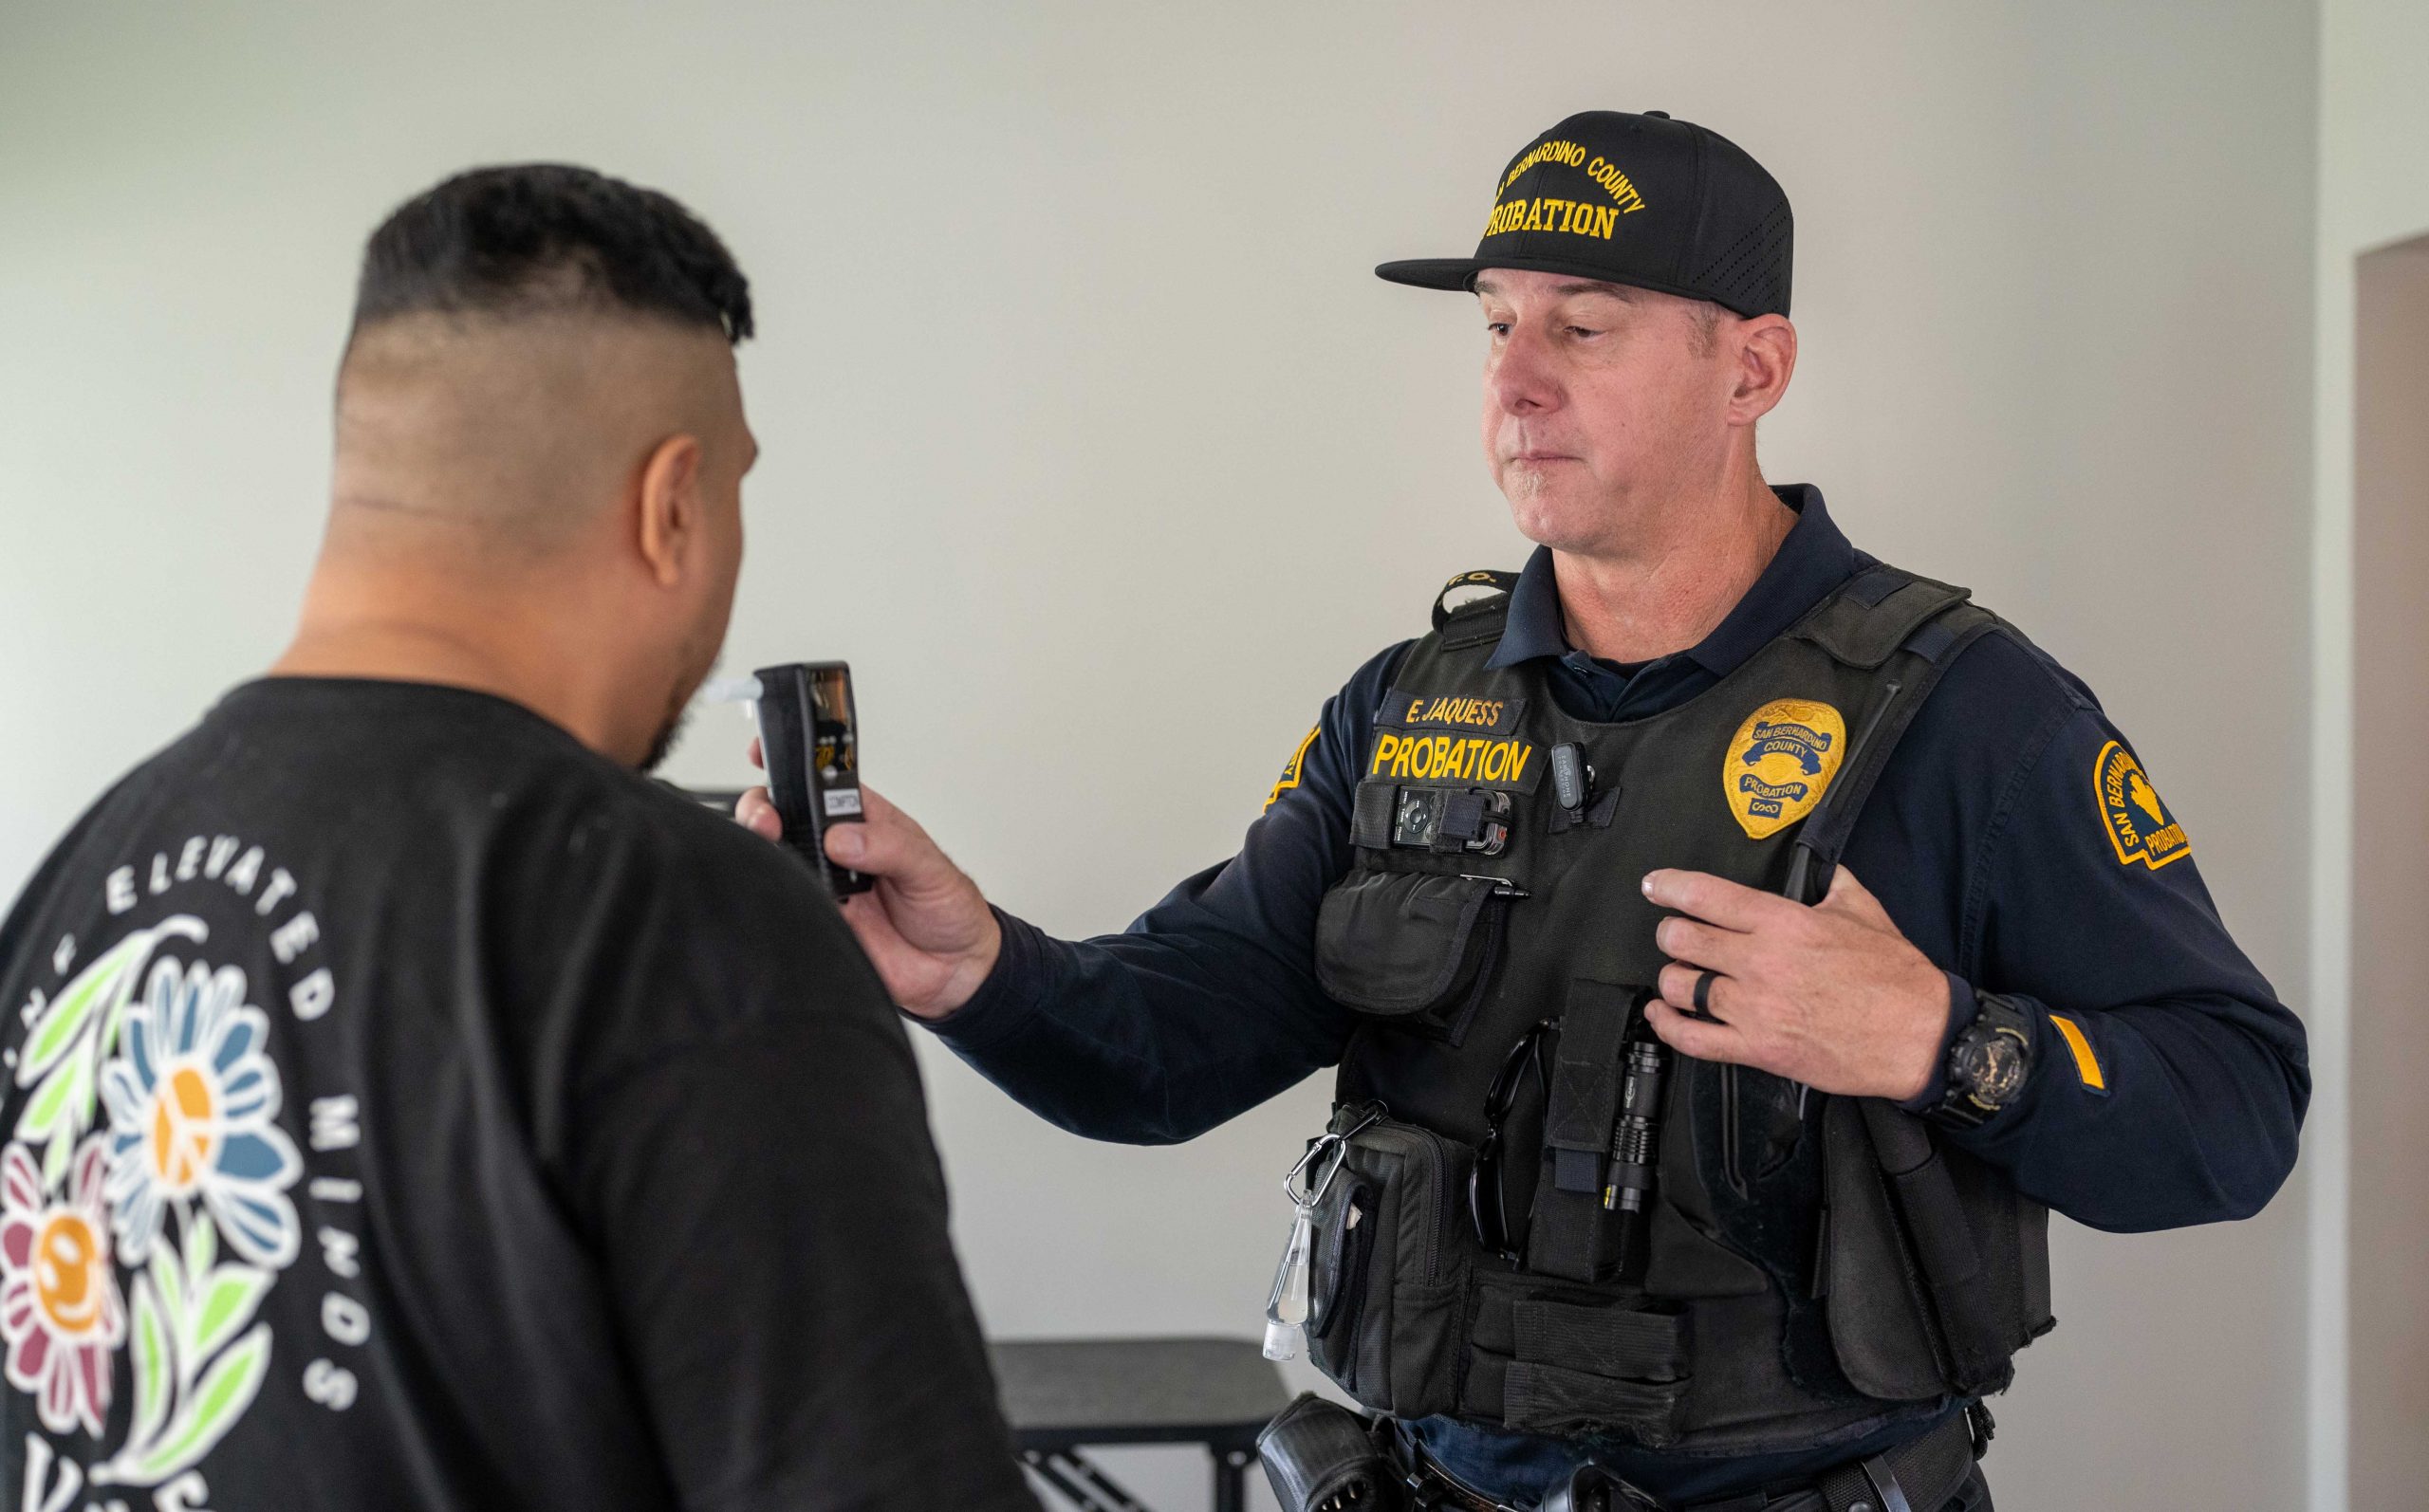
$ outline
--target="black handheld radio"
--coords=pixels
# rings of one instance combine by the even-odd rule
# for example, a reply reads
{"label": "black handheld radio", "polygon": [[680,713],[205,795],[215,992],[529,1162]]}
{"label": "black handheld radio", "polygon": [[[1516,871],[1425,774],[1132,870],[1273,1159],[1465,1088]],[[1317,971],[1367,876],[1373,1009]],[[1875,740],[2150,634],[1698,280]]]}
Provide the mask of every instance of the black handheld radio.
{"label": "black handheld radio", "polygon": [[755,711],[769,795],[783,823],[784,843],[804,858],[839,897],[869,890],[874,878],[830,862],[824,847],[831,824],[863,821],[857,723],[848,665],[839,661],[777,665],[758,670]]}

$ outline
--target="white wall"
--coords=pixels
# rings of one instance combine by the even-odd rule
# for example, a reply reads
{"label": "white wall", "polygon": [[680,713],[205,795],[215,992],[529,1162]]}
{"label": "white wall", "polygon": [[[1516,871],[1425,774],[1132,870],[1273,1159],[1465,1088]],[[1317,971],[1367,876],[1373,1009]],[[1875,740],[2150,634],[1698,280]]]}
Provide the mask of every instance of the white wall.
{"label": "white wall", "polygon": [[[2309,1410],[2313,1446],[2308,1504],[2318,1512],[2351,1505],[2364,1512],[2405,1504],[2389,1497],[2386,1480],[2416,1447],[2421,1425],[2389,1418],[2383,1393],[2391,1384],[2421,1380],[2421,1362],[2389,1354],[2409,1324],[2352,1311],[2371,1284],[2352,1285],[2354,1270],[2407,1259],[2356,1245],[2389,1234],[2384,1212],[2357,1212],[2352,1202],[2355,1133],[2367,1139],[2366,1159],[2401,1160],[2380,1141],[2385,1131],[2354,1122],[2354,1054],[2364,1041],[2356,1017],[2377,1015],[2376,1035],[2401,1036],[2411,1030],[2413,997],[2356,1001],[2355,824],[2359,762],[2378,759],[2356,741],[2356,556],[2401,545],[2401,537],[2356,535],[2357,262],[2367,252],[2429,232],[2429,167],[2420,147],[2429,138],[2429,94],[2421,90],[2422,60],[2429,57],[2429,10],[2411,0],[2322,0],[2319,200],[2316,217],[2313,605],[2311,1021],[2320,1113],[2308,1134],[2311,1170]],[[2396,514],[2383,508],[2377,520],[2392,526]],[[2373,790],[2369,820],[2382,821]],[[2382,932],[2381,954],[2395,941]]]}
{"label": "white wall", "polygon": [[[2315,17],[2299,0],[2155,4],[1328,5],[496,8],[433,0],[411,8],[86,6],[0,9],[0,887],[11,887],[93,791],[275,652],[311,553],[325,466],[325,394],[361,237],[394,201],[465,163],[546,156],[587,161],[681,195],[724,233],[758,284],[765,334],[743,360],[764,460],[729,665],[838,654],[857,663],[873,773],[1012,909],[1064,933],[1116,929],[1184,873],[1226,855],[1323,698],[1374,648],[1414,631],[1446,573],[1523,557],[1474,452],[1474,316],[1462,301],[1377,284],[1373,262],[1471,247],[1494,171],[1533,132],[1579,107],[1660,108],[1719,127],[1773,168],[1797,204],[1803,370],[1765,440],[1773,476],[1820,482],[1860,544],[1975,589],[2099,688],[2186,821],[2227,920],[2290,997],[2306,984],[2304,642]],[[2301,1484],[2304,1241],[2300,1185],[2252,1225],[2128,1239],[2057,1226],[2058,1332],[2025,1355],[1993,1462],[2003,1508],[2288,1504]],[[1313,1084],[1180,1151],[1093,1147],[1044,1127],[939,1053],[927,1059],[974,1291],[998,1333],[1253,1331],[1287,1214],[1272,1185],[1325,1100]],[[699,783],[739,778],[738,732],[706,725],[672,767]]]}

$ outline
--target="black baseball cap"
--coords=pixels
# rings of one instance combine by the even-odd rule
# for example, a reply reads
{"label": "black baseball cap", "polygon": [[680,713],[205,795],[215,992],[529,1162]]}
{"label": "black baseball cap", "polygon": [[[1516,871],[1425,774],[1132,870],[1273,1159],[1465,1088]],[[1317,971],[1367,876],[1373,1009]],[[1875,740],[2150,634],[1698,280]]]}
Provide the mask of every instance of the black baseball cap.
{"label": "black baseball cap", "polygon": [[1495,267],[1565,273],[1716,303],[1741,316],[1789,312],[1792,215],[1782,187],[1752,157],[1715,131],[1655,113],[1588,112],[1574,115],[1544,132],[1511,160],[1498,178],[1493,209],[1474,257],[1394,261],[1377,267],[1385,281],[1449,290],[1470,289],[1479,270]]}

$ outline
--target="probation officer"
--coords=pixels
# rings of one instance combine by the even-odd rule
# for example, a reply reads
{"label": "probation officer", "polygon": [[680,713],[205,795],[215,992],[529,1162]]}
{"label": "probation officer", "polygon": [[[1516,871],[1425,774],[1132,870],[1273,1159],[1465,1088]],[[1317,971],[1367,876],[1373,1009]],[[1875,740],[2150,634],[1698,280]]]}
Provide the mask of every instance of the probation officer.
{"label": "probation officer", "polygon": [[[2308,1084],[2303,1030],[2220,923],[2175,815],[2086,685],[1962,592],[1883,565],[1846,540],[1813,487],[1765,482],[1754,432],[1792,377],[1789,205],[1771,175],[1722,136],[1663,116],[1589,112],[1552,126],[1504,169],[1475,256],[1383,265],[1388,281],[1474,294],[1486,330],[1481,424],[1486,462],[1536,550],[1520,574],[1464,573],[1437,603],[1432,633],[1379,653],[1328,702],[1232,860],[1191,878],[1118,936],[1064,942],[997,910],[899,809],[830,832],[833,858],[883,879],[846,914],[898,1001],[1012,1097],[1066,1129],[1107,1140],[1183,1141],[1334,1063],[1341,1103],[1318,1166],[1342,1168],[1317,1208],[1310,1353],[1356,1398],[1399,1421],[1397,1448],[1449,1504],[1534,1503],[1589,1462],[1675,1506],[1987,1507],[1978,1397],[2009,1384],[2011,1354],[2049,1326],[2045,1210],[2121,1232],[2245,1218],[2265,1205],[2292,1166]],[[769,834],[775,816],[754,792],[741,817]]]}

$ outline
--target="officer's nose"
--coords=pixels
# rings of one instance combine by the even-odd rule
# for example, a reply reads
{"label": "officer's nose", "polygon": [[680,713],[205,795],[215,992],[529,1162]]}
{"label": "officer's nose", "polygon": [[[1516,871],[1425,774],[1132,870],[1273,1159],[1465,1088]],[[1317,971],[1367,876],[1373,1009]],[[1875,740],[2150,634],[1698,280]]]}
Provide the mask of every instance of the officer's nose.
{"label": "officer's nose", "polygon": [[1522,324],[1515,324],[1488,362],[1485,378],[1488,393],[1504,413],[1518,415],[1539,414],[1559,407],[1562,398],[1546,336]]}

